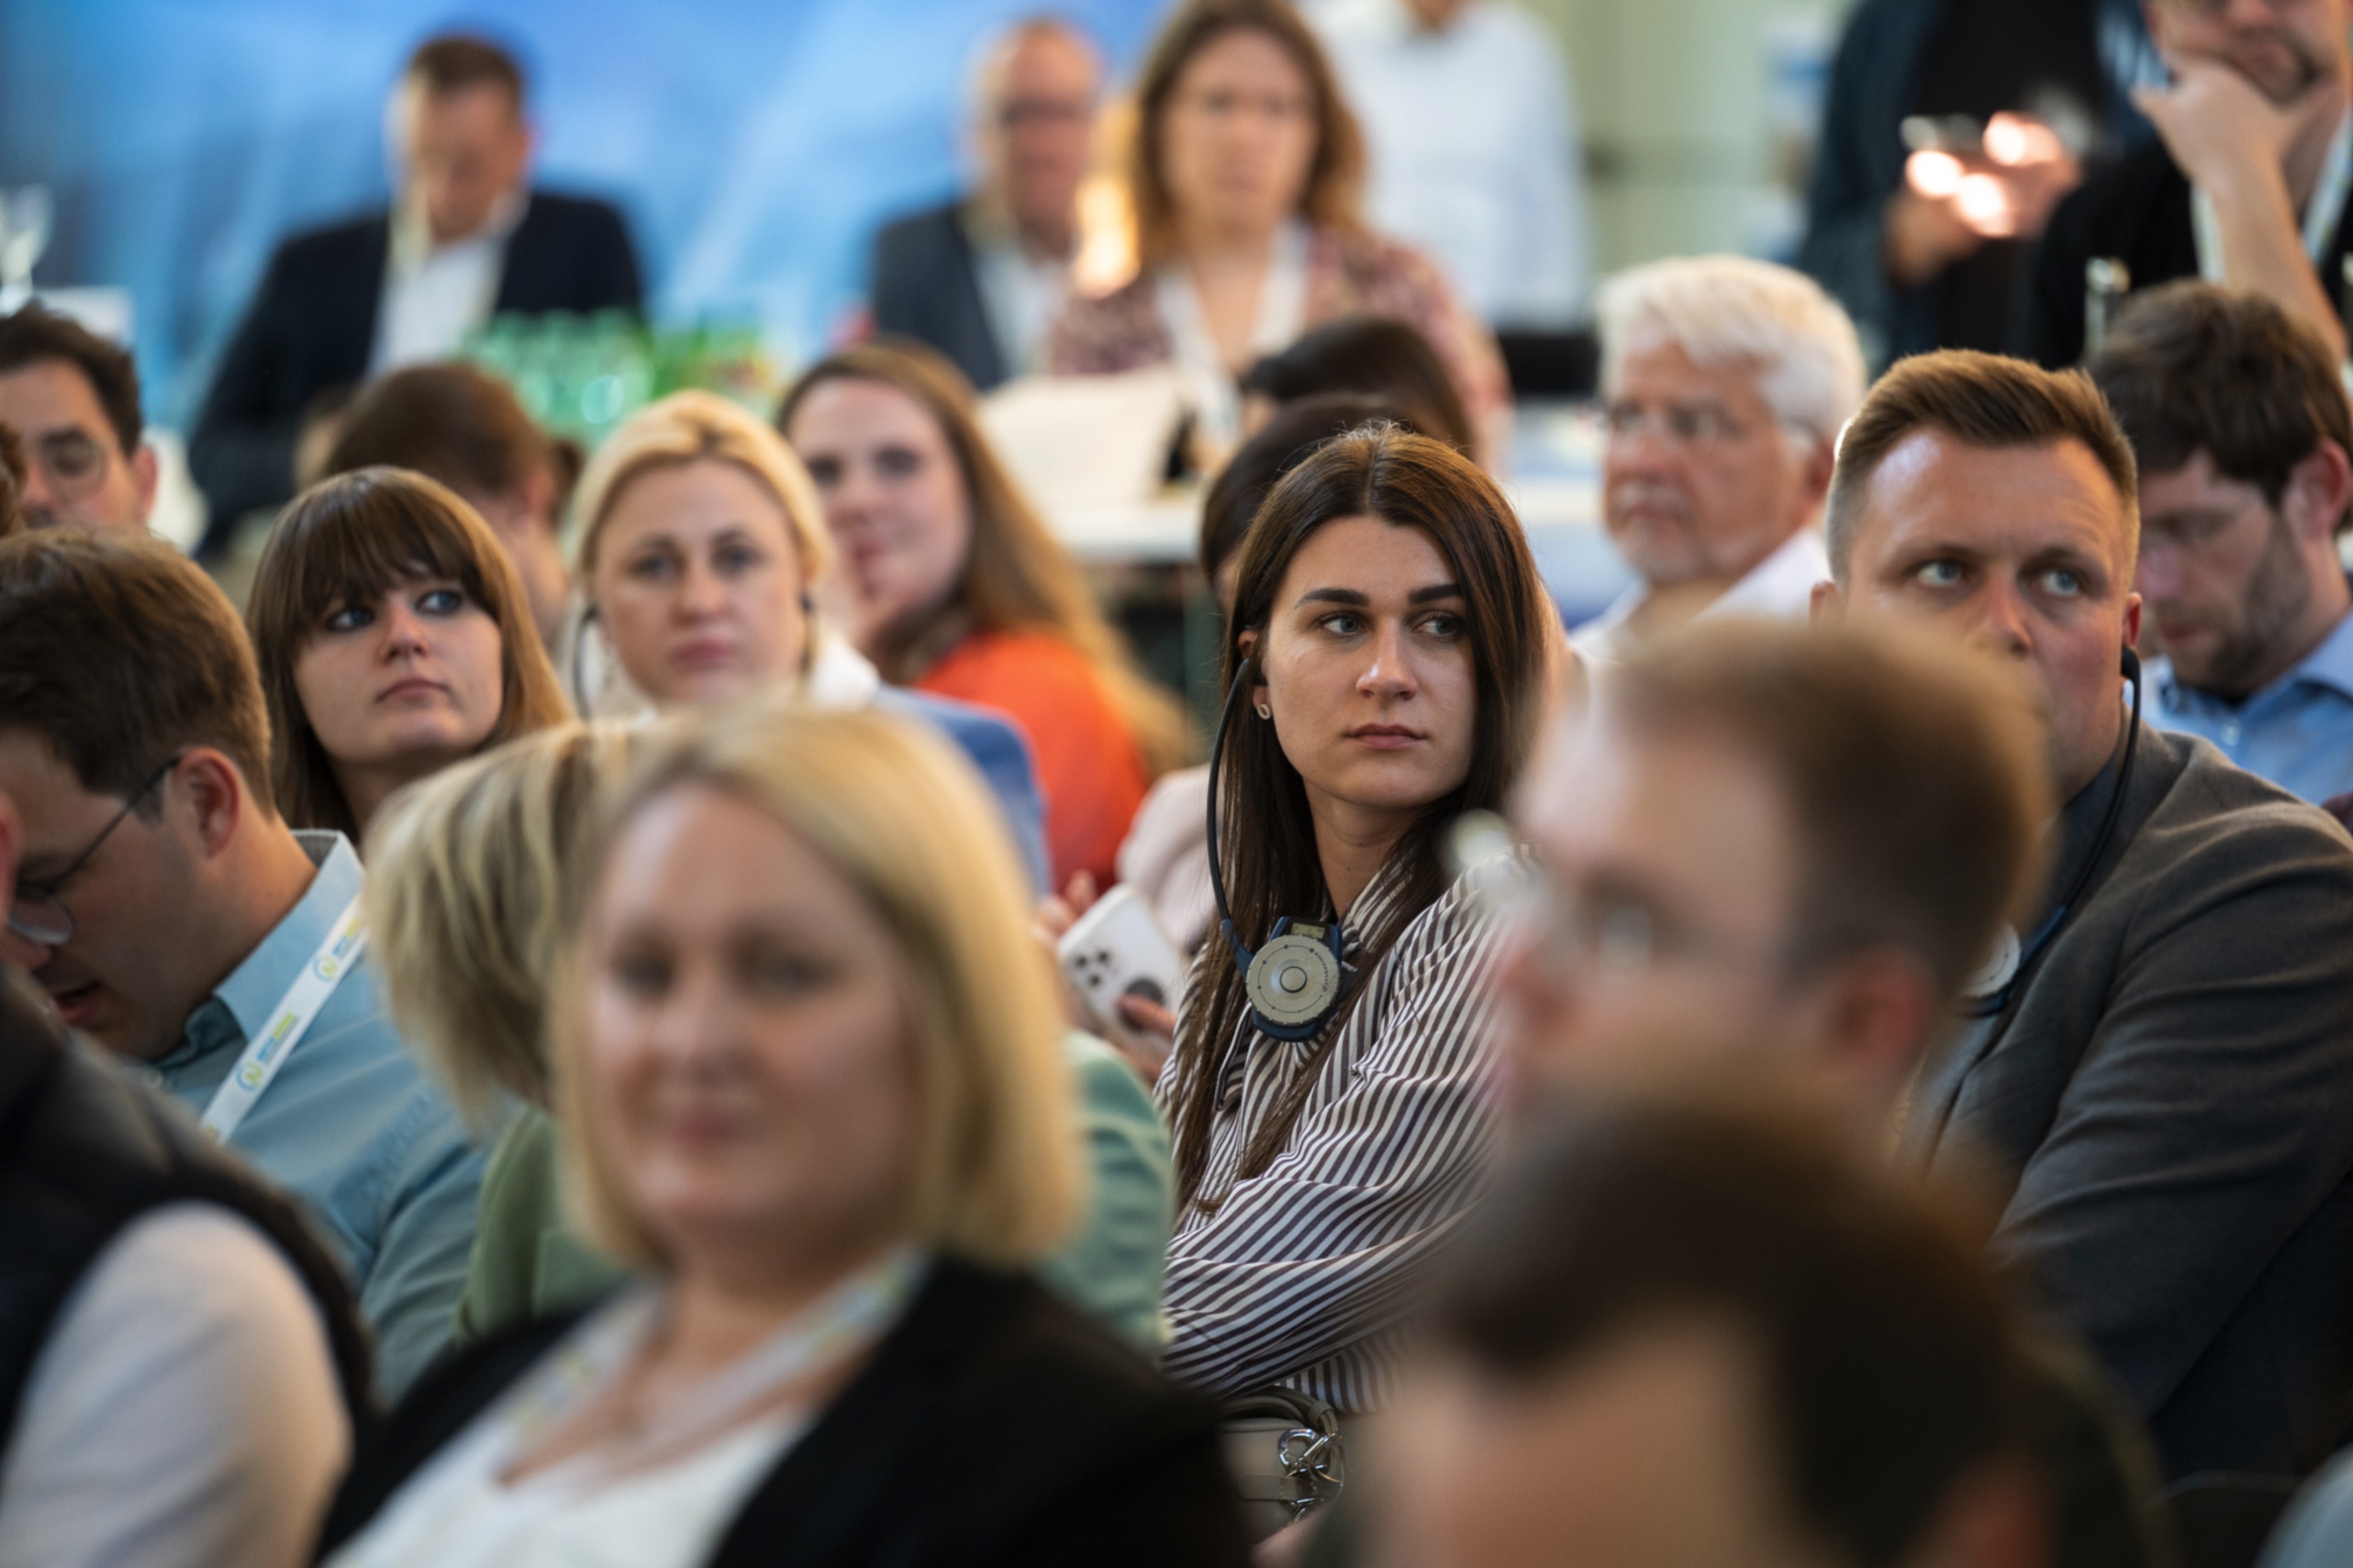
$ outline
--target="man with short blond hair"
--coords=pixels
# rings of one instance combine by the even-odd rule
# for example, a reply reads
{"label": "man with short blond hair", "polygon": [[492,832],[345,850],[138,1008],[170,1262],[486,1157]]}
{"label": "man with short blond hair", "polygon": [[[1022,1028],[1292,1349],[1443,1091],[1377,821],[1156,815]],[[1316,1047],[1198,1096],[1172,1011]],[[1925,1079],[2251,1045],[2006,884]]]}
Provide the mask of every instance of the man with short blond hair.
{"label": "man with short blond hair", "polygon": [[1788,269],[1734,256],[1663,260],[1618,274],[1601,291],[1602,388],[1609,430],[1604,465],[1603,518],[1612,543],[1641,579],[1574,641],[1587,659],[1608,662],[1703,614],[1803,617],[1813,585],[1828,574],[1818,524],[1841,425],[1863,395],[1864,367],[1852,323],[1817,283]]}
{"label": "man with short blond hair", "polygon": [[2353,1389],[2353,842],[2320,811],[2232,765],[2205,742],[2142,726],[2126,706],[2141,604],[2130,588],[2138,533],[2136,466],[2123,435],[2090,380],[1982,354],[1943,352],[1902,362],[1873,389],[1843,439],[1828,516],[1835,582],[1818,591],[1819,614],[1915,621],[2008,662],[2042,715],[2057,816],[2047,889],[1965,1001],[1962,1027],[1926,1060],[1906,1100],[1901,1138],[1907,1159],[1935,1170],[1989,1155],[2010,1177],[1996,1251],[2040,1286],[2146,1413],[2173,1478],[2211,1470],[2298,1475],[2335,1446]]}

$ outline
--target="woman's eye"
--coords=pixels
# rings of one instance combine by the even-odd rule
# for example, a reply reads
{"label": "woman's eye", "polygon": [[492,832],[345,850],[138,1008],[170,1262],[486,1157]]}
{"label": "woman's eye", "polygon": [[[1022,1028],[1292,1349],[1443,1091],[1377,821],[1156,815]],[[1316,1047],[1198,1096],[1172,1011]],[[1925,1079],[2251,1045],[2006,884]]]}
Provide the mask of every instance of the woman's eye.
{"label": "woman's eye", "polygon": [[807,460],[806,466],[814,483],[820,489],[830,489],[839,482],[842,472],[842,466],[839,459],[830,456]]}
{"label": "woman's eye", "polygon": [[346,604],[329,612],[322,623],[327,631],[344,632],[362,629],[373,623],[375,616],[372,607],[357,604]]}
{"label": "woman's eye", "polygon": [[1425,634],[1443,640],[1451,640],[1460,636],[1463,630],[1462,617],[1449,613],[1439,613],[1427,618],[1421,624]]}
{"label": "woman's eye", "polygon": [[762,564],[765,557],[760,552],[747,545],[734,544],[721,546],[713,555],[713,567],[723,576],[738,577]]}
{"label": "woman's eye", "polygon": [[797,996],[818,988],[825,980],[827,971],[820,964],[804,956],[787,952],[754,953],[746,958],[746,978],[755,993],[774,997]]}
{"label": "woman's eye", "polygon": [[416,608],[421,613],[440,616],[453,615],[463,609],[467,602],[464,593],[459,588],[442,588],[429,590],[419,596],[416,602]]}
{"label": "woman's eye", "polygon": [[1933,588],[1944,588],[1957,586],[1962,581],[1962,571],[1957,563],[1947,561],[1933,561],[1918,567],[1915,577],[1924,585]]}
{"label": "woman's eye", "polygon": [[641,999],[657,998],[668,989],[670,977],[670,964],[658,956],[642,954],[616,956],[609,965],[609,975],[623,991]]}
{"label": "woman's eye", "polygon": [[876,455],[874,461],[877,471],[884,477],[894,480],[907,479],[917,473],[923,466],[923,457],[910,448],[886,448]]}
{"label": "woman's eye", "polygon": [[1340,613],[1325,617],[1320,623],[1324,629],[1336,635],[1350,636],[1358,634],[1364,628],[1364,622],[1361,617],[1351,613]]}
{"label": "woman's eye", "polygon": [[636,580],[643,582],[659,582],[672,574],[672,561],[666,554],[654,553],[634,558],[626,567],[626,575]]}

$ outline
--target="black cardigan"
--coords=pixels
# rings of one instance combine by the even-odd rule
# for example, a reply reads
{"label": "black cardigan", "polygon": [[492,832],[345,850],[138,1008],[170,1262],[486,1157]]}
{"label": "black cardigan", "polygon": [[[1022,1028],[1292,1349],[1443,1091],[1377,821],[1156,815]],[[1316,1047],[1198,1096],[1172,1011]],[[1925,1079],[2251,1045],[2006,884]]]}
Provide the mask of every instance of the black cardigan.
{"label": "black cardigan", "polygon": [[[1215,1409],[1169,1387],[1128,1349],[1029,1279],[943,1259],[871,1361],[759,1485],[723,1534],[709,1568],[779,1564],[1020,1566],[1118,1563],[1130,1567],[1245,1564],[1248,1555],[1234,1489],[1219,1457]],[[353,1465],[324,1527],[322,1559],[359,1531],[403,1484],[575,1325],[577,1314],[489,1340],[427,1373]]]}

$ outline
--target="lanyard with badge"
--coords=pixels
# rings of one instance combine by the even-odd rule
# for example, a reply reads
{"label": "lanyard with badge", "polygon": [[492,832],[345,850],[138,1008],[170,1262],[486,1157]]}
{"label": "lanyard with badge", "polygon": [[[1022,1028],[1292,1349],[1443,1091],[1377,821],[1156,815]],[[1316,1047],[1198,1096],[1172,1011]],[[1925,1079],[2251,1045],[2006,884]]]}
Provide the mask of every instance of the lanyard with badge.
{"label": "lanyard with badge", "polygon": [[[2303,217],[2302,237],[2305,249],[2316,268],[2321,266],[2334,242],[2344,214],[2349,189],[2353,191],[2353,112],[2339,122],[2327,150],[2322,168]],[[2193,185],[2191,195],[2193,226],[2200,277],[2208,282],[2226,283],[2220,219],[2211,197],[2203,189]]]}
{"label": "lanyard with badge", "polygon": [[366,945],[360,899],[355,896],[337,919],[253,1037],[204,1112],[200,1125],[215,1141],[227,1144],[265,1092],[344,978],[356,964]]}

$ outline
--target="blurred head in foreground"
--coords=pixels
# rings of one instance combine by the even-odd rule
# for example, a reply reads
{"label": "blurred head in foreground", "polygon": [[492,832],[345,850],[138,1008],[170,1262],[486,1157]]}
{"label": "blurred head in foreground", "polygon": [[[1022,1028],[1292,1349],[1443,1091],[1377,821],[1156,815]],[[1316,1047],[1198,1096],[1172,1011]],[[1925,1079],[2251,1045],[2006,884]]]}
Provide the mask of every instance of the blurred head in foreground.
{"label": "blurred head in foreground", "polygon": [[2035,881],[2039,828],[2051,808],[2028,705],[1995,667],[1899,630],[1728,620],[1706,622],[1613,670],[1588,713],[1557,721],[1515,808],[1542,867],[1525,942],[1508,975],[1523,1086],[1719,1077],[1727,1070],[1782,1076],[1835,1113],[1878,1122]]}
{"label": "blurred head in foreground", "polygon": [[1756,1109],[1635,1099],[1551,1124],[1528,1141],[1469,1226],[1441,1290],[1430,1357],[1392,1418],[1396,1473],[1381,1477],[1395,1509],[1381,1560],[1441,1568],[1539,1564],[1674,1564],[1678,1568],[2024,1568],[2046,1561],[2048,1527],[2036,1482],[2015,1456],[2016,1393],[2006,1319],[1973,1227],[1867,1163],[1835,1132]]}

